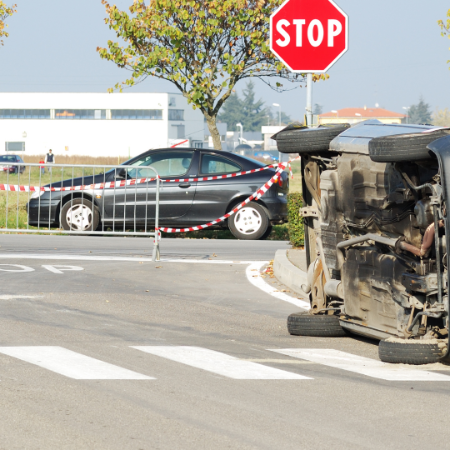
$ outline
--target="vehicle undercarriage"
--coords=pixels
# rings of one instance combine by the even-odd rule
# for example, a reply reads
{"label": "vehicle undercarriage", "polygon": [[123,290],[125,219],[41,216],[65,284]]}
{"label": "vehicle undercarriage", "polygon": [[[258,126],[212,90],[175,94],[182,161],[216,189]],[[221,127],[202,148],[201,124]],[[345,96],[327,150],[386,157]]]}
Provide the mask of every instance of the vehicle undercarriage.
{"label": "vehicle undercarriage", "polygon": [[[313,152],[301,151],[304,205],[300,212],[304,219],[308,272],[308,282],[303,289],[310,296],[311,306],[310,316],[334,316],[342,328],[349,332],[385,341],[384,350],[380,347],[380,355],[384,361],[414,363],[433,362],[447,355],[448,341],[448,298],[447,211],[443,184],[442,163],[436,155],[426,149],[419,158],[413,158],[393,152],[384,156],[385,162],[376,161],[384,158],[369,154],[366,136],[360,137],[355,127],[333,140],[330,148]],[[305,318],[294,314],[288,321],[288,328],[296,334]],[[426,344],[428,350],[417,358],[417,349],[410,344]]]}

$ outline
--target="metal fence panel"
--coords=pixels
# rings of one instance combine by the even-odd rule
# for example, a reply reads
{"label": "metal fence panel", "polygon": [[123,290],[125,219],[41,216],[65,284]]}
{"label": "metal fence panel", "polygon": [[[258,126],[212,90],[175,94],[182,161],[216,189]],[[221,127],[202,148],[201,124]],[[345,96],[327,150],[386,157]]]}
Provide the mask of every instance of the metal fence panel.
{"label": "metal fence panel", "polygon": [[138,178],[139,171],[133,166],[46,164],[32,164],[6,161],[0,163],[0,228],[2,232],[40,234],[148,236],[154,238],[153,260],[160,260],[159,247],[160,238],[159,227],[160,193],[161,181],[157,171],[151,166],[145,166],[146,178]]}

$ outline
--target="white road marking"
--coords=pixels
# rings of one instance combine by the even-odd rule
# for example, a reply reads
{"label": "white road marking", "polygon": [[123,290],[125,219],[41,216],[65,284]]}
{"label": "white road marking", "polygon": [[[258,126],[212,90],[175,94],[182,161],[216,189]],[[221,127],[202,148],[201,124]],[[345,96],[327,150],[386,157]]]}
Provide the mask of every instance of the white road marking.
{"label": "white road marking", "polygon": [[84,380],[149,380],[155,379],[114,365],[83,355],[61,347],[41,346],[35,347],[0,347],[0,353],[28,362],[70,378]]}
{"label": "white road marking", "polygon": [[57,265],[42,265],[42,267],[50,271],[51,272],[58,274],[63,274],[65,270],[66,271],[82,271],[85,269],[84,268],[77,266]]}
{"label": "white road marking", "polygon": [[43,298],[43,296],[36,296],[18,295],[0,295],[0,300],[5,300],[24,299],[30,299],[39,298]]}
{"label": "white road marking", "polygon": [[260,275],[260,271],[264,264],[268,264],[265,262],[253,262],[248,266],[246,270],[246,274],[247,278],[251,284],[265,292],[283,301],[288,302],[297,306],[305,310],[310,310],[310,304],[309,302],[294,298],[283,293],[277,291],[274,287],[267,284],[264,280]]}
{"label": "white road marking", "polygon": [[[14,253],[0,253],[0,259],[27,259],[50,260],[67,260],[90,261],[109,261],[132,262],[154,262],[150,257],[128,257],[106,256],[84,255],[46,254],[36,254]],[[155,263],[178,263],[201,264],[230,264],[247,265],[255,263],[255,261],[243,261],[221,260],[213,259],[209,260],[199,259],[162,259],[159,261],[155,261]],[[269,263],[267,261],[260,261],[261,265]]]}
{"label": "white road marking", "polygon": [[270,351],[288,356],[305,360],[343,370],[361,374],[371,377],[391,381],[450,381],[450,376],[443,375],[422,370],[410,369],[406,366],[400,366],[393,364],[389,364],[379,361],[331,349],[274,349]]}
{"label": "white road marking", "polygon": [[[5,264],[0,264],[0,270],[0,271],[9,272],[32,272],[36,270],[33,268],[21,265]],[[7,269],[1,268],[1,267],[5,267],[3,266],[13,267],[17,268],[15,269]],[[19,270],[17,270],[18,267]]]}
{"label": "white road marking", "polygon": [[190,366],[234,379],[271,380],[306,380],[311,378],[247,361],[241,360],[223,353],[198,347],[181,346],[138,346],[132,348]]}
{"label": "white road marking", "polygon": [[[309,302],[294,298],[280,292],[265,282],[261,276],[254,277],[255,274],[259,274],[260,268],[269,262],[267,261],[243,261],[221,260],[173,259],[164,259],[154,263],[176,263],[199,264],[213,264],[236,265],[247,265],[246,275],[251,284],[270,295],[278,299],[295,305],[304,310],[309,310],[310,306]],[[151,258],[139,257],[141,258],[131,257],[97,256],[79,255],[47,254],[0,253],[0,259],[26,259],[49,260],[100,261],[142,262],[154,262]],[[48,267],[56,267],[47,265],[43,268],[53,271]],[[34,271],[30,267],[28,271]],[[20,268],[26,266],[16,266]],[[255,269],[258,271],[252,273]]]}

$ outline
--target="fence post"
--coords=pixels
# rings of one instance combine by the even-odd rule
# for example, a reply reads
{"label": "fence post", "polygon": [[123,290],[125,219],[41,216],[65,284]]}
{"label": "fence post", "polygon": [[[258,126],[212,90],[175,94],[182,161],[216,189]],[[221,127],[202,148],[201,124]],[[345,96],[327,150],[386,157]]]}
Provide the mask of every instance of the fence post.
{"label": "fence post", "polygon": [[160,261],[160,254],[159,235],[160,231],[159,230],[159,212],[160,190],[160,178],[157,173],[156,188],[156,193],[155,216],[155,236],[153,252],[152,259],[154,261]]}

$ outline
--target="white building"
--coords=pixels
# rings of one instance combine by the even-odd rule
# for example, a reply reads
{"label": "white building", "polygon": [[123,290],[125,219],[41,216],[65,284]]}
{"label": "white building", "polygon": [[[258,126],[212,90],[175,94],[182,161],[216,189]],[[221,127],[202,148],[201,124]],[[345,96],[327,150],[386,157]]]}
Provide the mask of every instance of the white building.
{"label": "white building", "polygon": [[262,132],[264,139],[264,149],[267,151],[273,151],[278,150],[276,141],[272,139],[271,140],[272,136],[284,129],[287,126],[263,126],[262,128]]}
{"label": "white building", "polygon": [[45,154],[51,148],[54,154],[133,157],[151,148],[161,148],[184,142],[183,146],[202,146],[204,135],[204,121],[202,113],[198,110],[194,111],[181,94],[176,93],[0,93],[0,154],[4,152],[23,152],[30,155]]}

